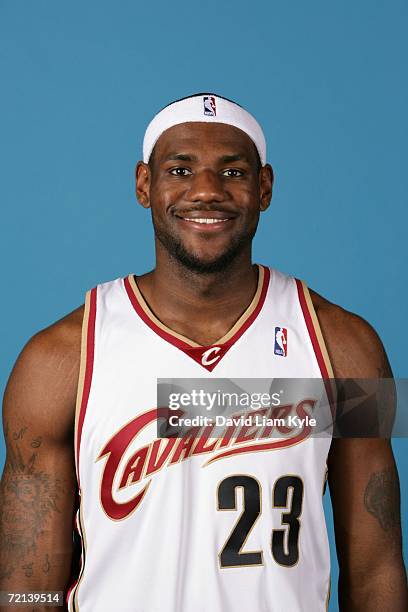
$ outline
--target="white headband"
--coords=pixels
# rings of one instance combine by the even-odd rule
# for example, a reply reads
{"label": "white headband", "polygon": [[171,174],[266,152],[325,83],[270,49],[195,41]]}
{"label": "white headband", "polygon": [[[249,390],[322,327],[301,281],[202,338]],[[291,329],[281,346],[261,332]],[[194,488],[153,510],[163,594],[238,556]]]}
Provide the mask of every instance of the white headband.
{"label": "white headband", "polygon": [[158,113],[149,124],[146,130],[143,142],[143,162],[148,163],[152,151],[158,139],[164,131],[176,125],[187,122],[204,122],[223,123],[239,128],[249,136],[257,148],[262,165],[266,164],[266,142],[262,129],[254,117],[239,105],[224,98],[213,94],[199,94],[177,101],[167,106]]}

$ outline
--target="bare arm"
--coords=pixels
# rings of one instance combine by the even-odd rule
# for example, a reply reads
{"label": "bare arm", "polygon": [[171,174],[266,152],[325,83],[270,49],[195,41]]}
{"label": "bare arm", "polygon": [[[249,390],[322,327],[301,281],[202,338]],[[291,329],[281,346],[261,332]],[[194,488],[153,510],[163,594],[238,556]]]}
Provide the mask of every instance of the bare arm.
{"label": "bare arm", "polygon": [[344,440],[334,440],[329,463],[329,482],[333,506],[337,549],[340,569],[339,584],[339,598],[340,610],[346,612],[383,611],[388,609],[397,612],[405,612],[407,608],[406,580],[401,549],[401,531],[399,511],[400,502],[398,477],[390,445],[384,440]]}
{"label": "bare arm", "polygon": [[[79,367],[82,309],[79,309],[64,319],[34,337],[23,350],[16,363],[7,386],[4,399],[3,418],[7,455],[1,483],[0,514],[0,590],[10,591],[59,590],[66,592],[70,577],[73,546],[72,530],[76,487],[73,448],[75,401]],[[26,610],[32,610],[34,606],[26,606]]]}
{"label": "bare arm", "polygon": [[[400,497],[398,476],[390,442],[380,438],[346,438],[333,440],[329,456],[329,483],[333,509],[336,544],[340,570],[339,581],[339,604],[341,612],[383,612],[389,610],[395,612],[405,612],[408,608],[407,585],[402,553],[400,514]],[[331,359],[335,376],[339,378],[363,378],[367,379],[392,378],[392,373],[382,344],[376,333],[364,320],[333,305],[313,293],[313,298]]]}

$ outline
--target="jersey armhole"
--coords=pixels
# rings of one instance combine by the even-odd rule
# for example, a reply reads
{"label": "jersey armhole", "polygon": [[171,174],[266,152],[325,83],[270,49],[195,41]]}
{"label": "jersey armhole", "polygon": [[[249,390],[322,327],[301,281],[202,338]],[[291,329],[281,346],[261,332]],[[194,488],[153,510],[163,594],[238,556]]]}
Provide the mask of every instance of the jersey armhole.
{"label": "jersey armhole", "polygon": [[[299,279],[295,279],[297,287],[300,304],[309,335],[320,371],[323,379],[333,421],[335,421],[337,392],[334,377],[334,373],[317,315],[307,285]],[[329,590],[327,602],[330,596],[330,588]]]}
{"label": "jersey armhole", "polygon": [[97,289],[95,288],[86,293],[84,316],[82,324],[80,368],[77,392],[75,416],[75,459],[77,479],[79,490],[80,488],[79,465],[80,446],[83,426],[88,402],[92,379],[94,360],[95,338],[96,300]]}
{"label": "jersey armhole", "polygon": [[334,378],[334,375],[332,366],[315,309],[307,285],[302,281],[298,279],[295,279],[297,287],[299,299],[305,321],[315,354],[323,379]]}

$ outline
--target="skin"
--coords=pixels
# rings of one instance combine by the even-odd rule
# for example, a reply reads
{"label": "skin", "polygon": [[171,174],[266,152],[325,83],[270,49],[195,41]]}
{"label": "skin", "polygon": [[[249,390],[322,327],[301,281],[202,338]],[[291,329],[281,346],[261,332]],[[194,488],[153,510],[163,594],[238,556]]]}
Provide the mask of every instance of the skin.
{"label": "skin", "polygon": [[[161,321],[174,330],[203,345],[210,345],[227,332],[251,302],[257,283],[256,268],[252,265],[251,248],[260,213],[268,208],[272,195],[273,173],[269,164],[260,170],[255,146],[242,131],[227,125],[194,123],[176,126],[164,132],[156,144],[150,164],[139,162],[136,169],[137,195],[140,205],[151,209],[156,236],[156,268],[138,279],[139,286],[150,307]],[[72,525],[75,495],[75,475],[73,453],[74,416],[79,367],[83,306],[32,338],[17,360],[6,389],[3,415],[7,449],[6,464],[2,480],[0,590],[66,590],[69,583],[72,558]],[[402,612],[407,609],[406,580],[402,560],[398,477],[390,444],[384,439],[333,439],[328,462],[328,479],[333,506],[337,550],[340,568],[339,599],[341,612],[382,612],[386,609]],[[311,291],[312,298],[336,377],[345,378],[388,378],[392,376],[384,349],[375,331],[362,319]],[[184,219],[200,216],[229,219],[214,226],[204,226]]]}

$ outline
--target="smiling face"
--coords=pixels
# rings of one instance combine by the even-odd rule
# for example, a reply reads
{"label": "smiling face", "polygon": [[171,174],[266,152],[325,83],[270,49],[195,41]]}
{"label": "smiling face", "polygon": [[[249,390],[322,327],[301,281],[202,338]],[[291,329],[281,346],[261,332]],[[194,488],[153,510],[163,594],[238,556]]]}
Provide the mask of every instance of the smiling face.
{"label": "smiling face", "polygon": [[164,250],[168,255],[195,272],[214,272],[222,269],[239,256],[245,254],[250,259],[251,245],[258,223],[260,211],[268,207],[271,197],[273,174],[270,166],[261,167],[256,147],[244,132],[232,126],[218,123],[199,123],[182,123],[165,131],[157,141],[149,165],[139,162],[137,169],[137,196],[142,205],[151,209],[158,250]]}

